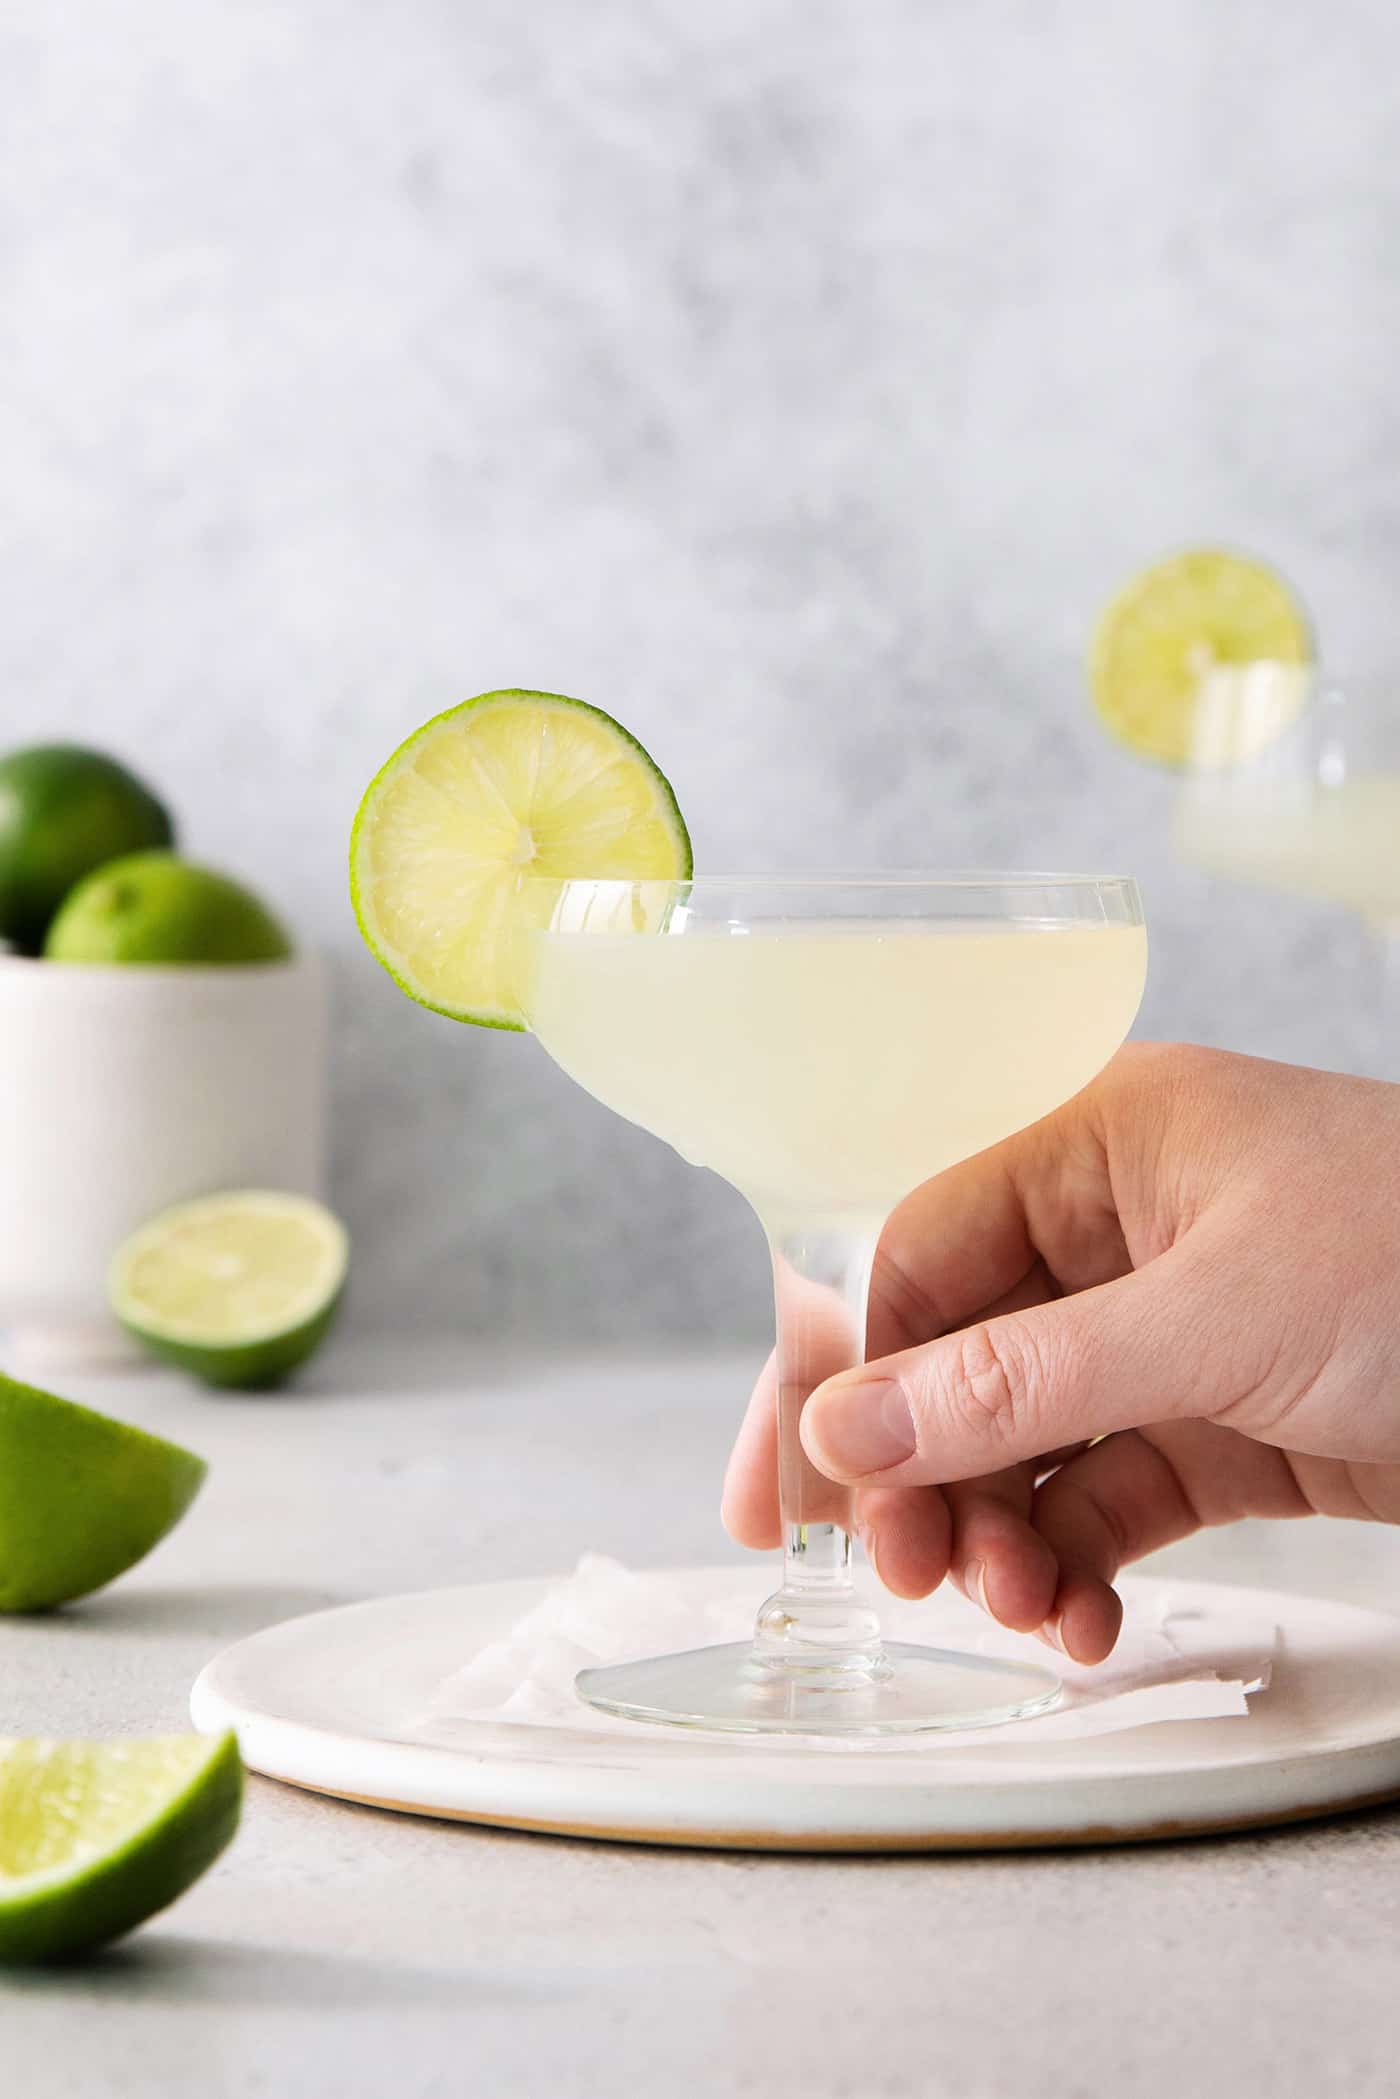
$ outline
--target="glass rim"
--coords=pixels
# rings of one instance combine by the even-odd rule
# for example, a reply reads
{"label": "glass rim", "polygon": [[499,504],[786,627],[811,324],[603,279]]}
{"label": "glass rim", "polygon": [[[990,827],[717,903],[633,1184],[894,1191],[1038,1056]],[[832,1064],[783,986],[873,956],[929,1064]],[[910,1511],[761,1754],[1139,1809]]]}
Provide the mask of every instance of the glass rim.
{"label": "glass rim", "polygon": [[1341,659],[1294,661],[1272,657],[1258,657],[1238,663],[1216,666],[1221,670],[1247,673],[1252,670],[1281,670],[1302,675],[1314,691],[1344,693],[1353,690],[1365,693],[1378,686],[1384,686],[1389,694],[1393,694],[1400,674],[1400,667],[1391,667],[1384,661],[1368,665]]}
{"label": "glass rim", "polygon": [[548,883],[552,888],[632,889],[670,884],[694,890],[707,888],[788,890],[905,889],[1040,889],[1051,887],[1090,890],[1137,888],[1137,878],[1126,874],[982,869],[855,871],[770,874],[721,871],[687,875],[629,876],[574,876],[526,875],[526,881]]}

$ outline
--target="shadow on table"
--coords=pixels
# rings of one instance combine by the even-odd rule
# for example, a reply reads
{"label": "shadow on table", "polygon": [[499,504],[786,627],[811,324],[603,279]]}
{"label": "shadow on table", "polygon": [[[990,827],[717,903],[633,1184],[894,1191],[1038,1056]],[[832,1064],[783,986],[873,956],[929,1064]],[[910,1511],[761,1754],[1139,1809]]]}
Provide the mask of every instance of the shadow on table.
{"label": "shadow on table", "polygon": [[209,2007],[307,2008],[348,2012],[434,2005],[464,2008],[537,2004],[559,1993],[487,1971],[395,1965],[378,1959],[277,1945],[259,1946],[188,1934],[156,1932],[132,1939],[71,1967],[20,1969],[7,1972],[4,1987],[39,1996],[67,1995],[82,2001],[167,2002]]}
{"label": "shadow on table", "polygon": [[[381,1402],[391,1396],[466,1398],[510,1387],[519,1374],[520,1349],[478,1341],[467,1334],[350,1336],[334,1341],[275,1396],[279,1408],[298,1401],[343,1400],[369,1396]],[[532,1367],[546,1376],[552,1365],[548,1353],[531,1356]],[[247,1405],[247,1394],[230,1393],[223,1396],[231,1402]]]}
{"label": "shadow on table", "polygon": [[281,1621],[358,1599],[345,1593],[306,1585],[254,1582],[193,1584],[156,1587],[125,1586],[101,1592],[55,1614],[11,1622],[70,1628],[76,1633],[195,1634],[237,1639]]}

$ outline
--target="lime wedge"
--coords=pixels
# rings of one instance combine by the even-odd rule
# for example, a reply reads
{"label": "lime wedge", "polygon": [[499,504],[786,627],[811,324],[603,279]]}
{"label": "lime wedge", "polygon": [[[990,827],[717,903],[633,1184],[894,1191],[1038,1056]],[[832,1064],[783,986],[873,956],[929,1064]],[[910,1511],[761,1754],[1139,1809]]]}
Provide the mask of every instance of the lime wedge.
{"label": "lime wedge", "polygon": [[278,1384],[309,1358],[327,1332],[339,1303],[348,1264],[348,1238],[342,1225],[326,1208],[309,1198],[269,1191],[240,1191],[200,1199],[163,1212],[142,1227],[118,1250],[109,1275],[109,1298],[118,1320],[154,1353],[216,1386],[251,1388]]}
{"label": "lime wedge", "polygon": [[131,1426],[0,1374],[0,1611],[19,1612],[52,1608],[101,1588],[145,1556],[183,1515],[205,1477],[205,1462],[188,1451]]}
{"label": "lime wedge", "polygon": [[582,702],[554,694],[509,690],[487,693],[434,718],[401,745],[376,776],[360,804],[351,838],[351,896],[362,933],[371,951],[411,998],[454,1019],[517,1031],[524,1027],[519,934],[549,920],[558,888],[540,877],[638,881],[684,879],[692,868],[690,841],[670,786],[641,746],[607,714]]}
{"label": "lime wedge", "polygon": [[[1108,732],[1139,754],[1169,765],[1183,765],[1192,755],[1193,723],[1202,691],[1213,683],[1218,698],[1221,673],[1253,665],[1304,666],[1312,662],[1312,639],[1306,615],[1288,585],[1266,565],[1242,555],[1202,548],[1171,556],[1135,578],[1115,597],[1101,617],[1093,640],[1089,670],[1093,703]],[[1293,714],[1304,703],[1306,680],[1275,681],[1272,708],[1254,712],[1255,725],[1273,736],[1293,717],[1279,702],[1289,694]],[[1230,755],[1246,755],[1234,738]]]}
{"label": "lime wedge", "polygon": [[243,1777],[236,1739],[231,1731],[215,1738],[193,1735],[105,1741],[0,1740],[0,1962],[33,1963],[73,1959],[131,1930],[182,1895],[226,1847],[239,1824]]}

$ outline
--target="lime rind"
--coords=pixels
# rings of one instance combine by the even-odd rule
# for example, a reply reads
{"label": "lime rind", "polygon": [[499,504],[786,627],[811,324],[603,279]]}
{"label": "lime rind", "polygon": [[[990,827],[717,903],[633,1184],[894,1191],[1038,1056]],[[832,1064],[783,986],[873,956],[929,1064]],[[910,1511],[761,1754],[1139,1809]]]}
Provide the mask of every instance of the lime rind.
{"label": "lime rind", "polygon": [[[1202,760],[1195,747],[1197,704],[1212,688],[1219,695],[1221,675],[1255,666],[1273,666],[1279,673],[1274,695],[1297,692],[1296,712],[1306,697],[1306,680],[1287,681],[1281,673],[1310,666],[1314,657],[1313,635],[1306,613],[1290,585],[1271,568],[1254,557],[1219,548],[1197,548],[1167,557],[1131,580],[1112,600],[1098,621],[1090,653],[1089,676],[1095,710],[1108,733],[1139,756],[1176,768]],[[1255,717],[1273,736],[1294,716],[1276,705],[1272,714]],[[1233,757],[1251,754],[1236,746]]]}
{"label": "lime rind", "polygon": [[[672,787],[638,739],[602,708],[568,696],[525,688],[506,688],[486,692],[435,715],[399,745],[374,776],[356,812],[350,839],[350,893],[359,929],[371,953],[405,995],[434,1012],[463,1023],[509,1032],[526,1032],[529,1025],[519,1002],[445,998],[425,985],[402,950],[391,940],[371,897],[376,883],[369,866],[370,842],[385,795],[436,738],[473,725],[473,718],[491,708],[516,707],[538,713],[556,709],[605,733],[619,760],[629,763],[633,779],[647,782],[654,816],[666,837],[667,865],[616,865],[616,840],[592,863],[588,845],[576,844],[577,858],[567,865],[523,870],[515,889],[502,882],[497,943],[502,952],[530,925],[547,922],[552,902],[563,882],[571,877],[688,879],[694,869],[691,841]],[[488,857],[477,866],[508,878],[509,861],[494,863]],[[521,811],[500,795],[504,820],[522,822]],[[522,891],[526,879],[530,884],[528,904]]]}
{"label": "lime rind", "polygon": [[254,1342],[213,1346],[176,1340],[124,1318],[122,1324],[152,1355],[214,1387],[231,1390],[259,1391],[276,1389],[311,1359],[332,1327],[340,1309],[343,1294],[341,1290],[312,1317],[296,1326]]}
{"label": "lime rind", "polygon": [[149,1787],[129,1826],[86,1851],[81,1842],[82,1819],[61,1784],[54,1787],[51,1812],[77,1840],[71,1852],[32,1872],[5,1873],[0,1853],[0,1962],[35,1964],[76,1959],[128,1933],[179,1898],[209,1868],[232,1840],[240,1819],[245,1777],[236,1738],[231,1729],[214,1738],[175,1737],[84,1745],[0,1741],[0,1817],[16,1829],[22,1816],[43,1812],[45,1801],[34,1768],[80,1747],[90,1749],[99,1774],[114,1780],[142,1764],[175,1763],[169,1790]]}

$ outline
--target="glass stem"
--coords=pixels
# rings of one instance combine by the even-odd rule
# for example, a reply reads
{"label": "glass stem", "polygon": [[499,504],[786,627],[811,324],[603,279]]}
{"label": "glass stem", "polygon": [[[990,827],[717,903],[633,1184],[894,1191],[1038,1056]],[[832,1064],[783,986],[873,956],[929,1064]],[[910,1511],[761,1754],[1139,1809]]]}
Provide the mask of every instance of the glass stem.
{"label": "glass stem", "polygon": [[880,1227],[851,1230],[825,1226],[769,1231],[775,1278],[778,1472],[784,1555],[782,1585],[760,1610],[755,1634],[755,1660],[760,1667],[800,1671],[804,1681],[865,1682],[888,1673],[876,1613],[856,1597],[851,1574],[851,1490],[830,1482],[811,1463],[802,1447],[798,1424],[807,1401],[818,1384],[865,1361],[868,1288]]}

